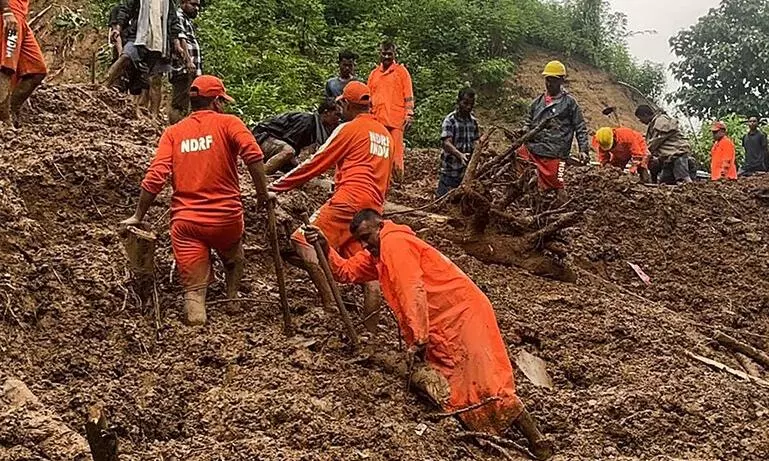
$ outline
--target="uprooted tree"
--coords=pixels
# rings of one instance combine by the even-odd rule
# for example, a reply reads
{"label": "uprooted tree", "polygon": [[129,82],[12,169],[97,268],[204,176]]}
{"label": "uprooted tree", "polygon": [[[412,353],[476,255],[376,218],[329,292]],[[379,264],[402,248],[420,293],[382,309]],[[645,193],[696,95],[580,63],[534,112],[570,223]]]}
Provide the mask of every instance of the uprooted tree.
{"label": "uprooted tree", "polygon": [[460,246],[469,254],[485,262],[521,267],[535,274],[569,282],[574,281],[576,276],[566,263],[567,247],[559,236],[559,231],[573,225],[581,216],[580,212],[568,211],[567,204],[548,199],[540,194],[536,185],[536,172],[532,165],[517,158],[516,152],[519,147],[555,122],[545,120],[515,140],[503,154],[484,160],[484,153],[490,133],[477,145],[467,169],[461,186],[434,203],[436,214],[425,213],[421,210],[407,210],[397,211],[389,216],[400,216],[406,223],[416,218],[421,226],[448,225],[454,228],[454,232],[448,233],[448,237]]}

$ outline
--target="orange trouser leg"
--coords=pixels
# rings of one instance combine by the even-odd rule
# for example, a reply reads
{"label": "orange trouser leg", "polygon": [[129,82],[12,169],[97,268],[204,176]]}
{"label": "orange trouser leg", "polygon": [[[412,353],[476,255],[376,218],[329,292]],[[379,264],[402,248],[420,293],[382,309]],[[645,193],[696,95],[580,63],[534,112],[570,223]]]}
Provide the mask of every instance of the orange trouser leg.
{"label": "orange trouser leg", "polygon": [[188,221],[174,221],[171,226],[171,243],[182,283],[186,291],[192,291],[207,286],[212,277],[211,270],[210,253],[212,249],[228,259],[225,264],[230,263],[229,259],[235,259],[241,253],[232,249],[240,246],[244,227],[243,220],[218,226],[201,225]]}
{"label": "orange trouser leg", "polygon": [[402,128],[394,128],[388,127],[388,130],[392,138],[393,144],[391,147],[391,151],[393,159],[393,164],[396,170],[402,172],[404,171],[405,155],[404,132]]}

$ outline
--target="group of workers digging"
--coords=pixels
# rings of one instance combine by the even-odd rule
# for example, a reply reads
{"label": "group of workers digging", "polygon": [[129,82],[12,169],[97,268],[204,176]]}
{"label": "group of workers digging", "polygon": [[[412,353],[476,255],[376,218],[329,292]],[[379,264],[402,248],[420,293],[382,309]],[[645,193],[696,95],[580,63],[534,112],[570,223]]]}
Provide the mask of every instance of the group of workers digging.
{"label": "group of workers digging", "polygon": [[[364,284],[378,303],[380,289],[396,317],[408,350],[408,358],[422,363],[443,385],[434,400],[447,411],[468,410],[460,413],[464,424],[474,430],[500,434],[514,425],[528,438],[532,452],[540,459],[548,459],[553,453],[552,443],[541,434],[534,420],[516,394],[512,366],[489,299],[456,265],[405,227],[386,220],[381,216],[395,166],[394,140],[386,126],[371,113],[374,97],[367,84],[351,80],[337,99],[345,123],[338,126],[319,149],[308,160],[268,186],[263,155],[255,137],[236,116],[223,114],[225,102],[232,101],[218,77],[202,76],[193,81],[190,91],[191,115],[165,131],[143,183],[135,214],[121,223],[125,226],[140,226],[151,204],[170,176],[173,183],[171,233],[173,251],[185,290],[184,321],[191,325],[202,325],[206,320],[205,295],[211,276],[210,250],[214,250],[222,259],[226,273],[226,296],[236,299],[244,264],[242,241],[244,222],[237,171],[238,156],[243,160],[257,189],[260,202],[276,199],[273,194],[292,190],[335,166],[334,194],[315,214],[312,225],[301,228],[292,236],[299,262],[310,268],[322,257],[328,259],[337,282]],[[317,278],[324,274],[309,270],[318,286],[329,281]],[[317,255],[311,245],[320,242],[326,255]]]}

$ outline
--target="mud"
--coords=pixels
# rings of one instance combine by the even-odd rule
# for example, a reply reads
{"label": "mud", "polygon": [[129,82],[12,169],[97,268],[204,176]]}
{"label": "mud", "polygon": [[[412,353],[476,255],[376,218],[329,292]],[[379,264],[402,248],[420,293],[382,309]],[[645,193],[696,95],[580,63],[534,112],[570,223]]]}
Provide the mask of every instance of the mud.
{"label": "mud", "polygon": [[[195,330],[180,323],[180,290],[174,274],[168,236],[167,191],[147,217],[158,236],[155,260],[162,325],[157,332],[153,313],[132,290],[116,224],[133,211],[141,179],[161,130],[156,123],[132,120],[130,103],[106,90],[80,86],[44,87],[33,99],[21,132],[0,134],[0,380],[20,378],[48,410],[81,435],[89,406],[101,402],[120,439],[123,460],[315,459],[437,460],[494,459],[494,454],[453,439],[459,428],[453,420],[430,421],[434,408],[410,394],[398,373],[352,355],[342,338],[339,318],[323,313],[307,276],[291,268],[287,271],[288,289],[298,332],[294,338],[284,338],[263,214],[257,211],[252,187],[246,187],[248,261],[240,311],[228,312],[223,303],[210,306],[210,324]],[[769,329],[766,249],[769,209],[752,191],[769,188],[769,178],[667,189],[646,188],[611,170],[573,169],[568,171],[573,211],[586,211],[581,221],[563,233],[578,280],[570,284],[552,281],[521,269],[481,263],[451,241],[448,228],[432,226],[416,229],[470,275],[493,302],[512,358],[523,348],[547,361],[555,389],[536,388],[520,373],[516,375],[520,395],[557,447],[557,459],[691,459],[760,460],[769,458],[769,396],[763,388],[705,367],[685,356],[687,350],[739,368],[738,360],[711,340],[714,327],[767,352]],[[437,177],[437,151],[418,151],[408,155],[406,184],[392,198],[407,206],[430,204]],[[25,434],[0,432],[0,460],[49,459]],[[381,334],[364,336],[369,347],[397,353],[399,341],[392,319],[384,315]],[[653,280],[647,288],[627,264],[638,264]],[[209,292],[209,301],[225,298],[221,280]],[[346,297],[360,304],[362,293],[348,288]],[[309,200],[314,207],[323,199],[310,192]]]}

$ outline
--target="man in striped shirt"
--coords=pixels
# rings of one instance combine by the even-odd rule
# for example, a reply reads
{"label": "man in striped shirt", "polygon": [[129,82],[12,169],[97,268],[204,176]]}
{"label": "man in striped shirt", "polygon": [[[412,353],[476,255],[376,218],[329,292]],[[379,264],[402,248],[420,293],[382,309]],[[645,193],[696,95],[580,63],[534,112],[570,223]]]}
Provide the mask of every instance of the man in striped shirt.
{"label": "man in striped shirt", "polygon": [[189,111],[189,91],[192,81],[198,76],[203,75],[203,61],[199,42],[196,33],[193,21],[198,16],[200,9],[200,0],[182,0],[181,5],[177,10],[177,14],[182,31],[178,38],[186,42],[187,56],[174,56],[169,80],[173,89],[171,107],[169,114],[169,123],[174,124],[181,120]]}

